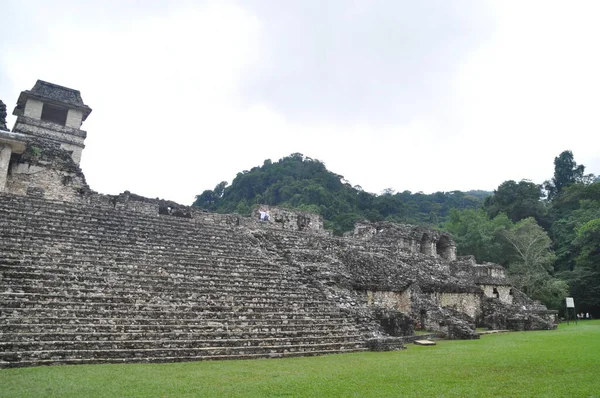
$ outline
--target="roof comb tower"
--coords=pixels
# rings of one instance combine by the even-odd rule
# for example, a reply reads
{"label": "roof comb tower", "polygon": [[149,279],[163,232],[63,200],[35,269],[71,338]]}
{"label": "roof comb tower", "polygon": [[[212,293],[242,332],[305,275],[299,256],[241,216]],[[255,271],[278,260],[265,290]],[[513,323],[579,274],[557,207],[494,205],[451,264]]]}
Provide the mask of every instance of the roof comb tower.
{"label": "roof comb tower", "polygon": [[87,135],[86,131],[80,129],[82,123],[93,110],[84,104],[79,91],[40,80],[38,80],[32,89],[21,92],[12,115],[18,116],[12,132],[32,136],[59,144],[61,148],[71,153],[73,160],[78,164],[80,163],[82,151],[85,146],[84,141]]}

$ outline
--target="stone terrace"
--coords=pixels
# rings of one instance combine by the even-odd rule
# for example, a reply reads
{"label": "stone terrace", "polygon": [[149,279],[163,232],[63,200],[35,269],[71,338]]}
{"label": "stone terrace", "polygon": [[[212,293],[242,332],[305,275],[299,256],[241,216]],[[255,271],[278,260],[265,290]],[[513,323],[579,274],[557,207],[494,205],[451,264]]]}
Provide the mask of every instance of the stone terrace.
{"label": "stone terrace", "polygon": [[0,368],[37,365],[124,362],[161,362],[189,360],[297,356],[366,350],[367,331],[344,313],[301,273],[291,269],[244,228],[205,224],[186,218],[134,213],[101,205],[61,202],[0,193]]}

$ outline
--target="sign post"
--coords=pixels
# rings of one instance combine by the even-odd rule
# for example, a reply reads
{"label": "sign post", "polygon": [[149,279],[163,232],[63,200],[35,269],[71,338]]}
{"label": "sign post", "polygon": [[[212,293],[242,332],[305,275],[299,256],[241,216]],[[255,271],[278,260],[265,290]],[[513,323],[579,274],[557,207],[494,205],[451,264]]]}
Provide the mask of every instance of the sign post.
{"label": "sign post", "polygon": [[566,312],[567,322],[569,325],[569,308],[573,308],[574,318],[577,325],[577,317],[575,313],[575,309],[574,300],[572,297],[566,297]]}

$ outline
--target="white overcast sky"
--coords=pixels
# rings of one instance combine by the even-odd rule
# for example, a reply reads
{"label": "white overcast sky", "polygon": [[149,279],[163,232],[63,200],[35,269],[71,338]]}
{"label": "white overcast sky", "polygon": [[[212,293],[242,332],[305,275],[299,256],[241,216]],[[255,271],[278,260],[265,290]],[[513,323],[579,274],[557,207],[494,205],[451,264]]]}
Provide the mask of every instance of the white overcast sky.
{"label": "white overcast sky", "polygon": [[296,152],[323,161],[330,170],[370,192],[379,193],[385,188],[426,192],[479,189],[492,190],[505,180],[529,179],[539,183],[552,176],[554,156],[569,148],[588,172],[600,174],[600,1],[454,0],[398,0],[380,1],[344,0],[96,1],[0,0],[0,96],[11,114],[20,91],[31,89],[37,78],[80,90],[85,103],[94,110],[82,127],[89,132],[81,166],[92,189],[113,194],[127,190],[144,196],[167,198],[189,205],[198,194],[224,180],[231,182],[237,173]]}

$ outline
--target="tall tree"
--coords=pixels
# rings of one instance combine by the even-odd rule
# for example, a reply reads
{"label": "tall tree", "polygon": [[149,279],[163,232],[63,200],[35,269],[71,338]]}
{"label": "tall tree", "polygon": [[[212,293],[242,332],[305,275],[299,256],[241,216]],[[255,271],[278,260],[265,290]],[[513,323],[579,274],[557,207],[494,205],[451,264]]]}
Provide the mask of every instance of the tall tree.
{"label": "tall tree", "polygon": [[513,257],[511,263],[520,263],[529,269],[550,272],[553,270],[552,266],[555,256],[551,249],[551,240],[547,233],[541,228],[533,218],[528,218],[519,222],[512,228],[502,232],[503,236],[509,243],[513,251]]}
{"label": "tall tree", "polygon": [[584,179],[585,166],[579,165],[575,162],[573,153],[569,150],[562,152],[554,161],[554,176],[550,181],[546,181],[545,186],[548,193],[548,199],[551,200],[557,196],[567,187],[577,182],[582,182]]}
{"label": "tall tree", "polygon": [[485,199],[484,206],[489,216],[493,218],[501,213],[505,213],[514,223],[529,217],[534,217],[538,222],[542,221],[545,215],[545,210],[544,203],[540,200],[543,197],[542,186],[527,180],[522,180],[518,183],[513,180],[509,180],[500,184],[493,194]]}
{"label": "tall tree", "polygon": [[551,241],[548,235],[536,222],[534,218],[527,218],[516,224],[513,228],[503,231],[503,236],[509,243],[512,250],[512,257],[508,269],[508,274],[513,284],[531,297],[540,301],[553,308],[558,308],[568,292],[568,286],[565,281],[553,276],[553,264],[555,256],[551,248]]}

